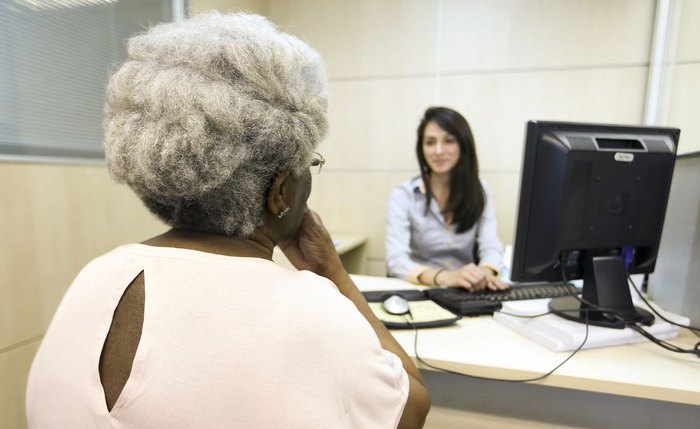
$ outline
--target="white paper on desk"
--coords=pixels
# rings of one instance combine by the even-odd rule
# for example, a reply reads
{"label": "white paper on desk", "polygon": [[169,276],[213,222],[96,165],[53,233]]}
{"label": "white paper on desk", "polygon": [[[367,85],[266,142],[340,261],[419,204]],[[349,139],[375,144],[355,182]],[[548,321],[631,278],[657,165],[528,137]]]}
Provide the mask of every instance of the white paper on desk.
{"label": "white paper on desk", "polygon": [[[536,315],[548,312],[548,299],[535,300],[503,302],[502,312],[494,312],[495,320],[551,350],[556,351],[570,351],[579,347],[586,337],[586,325],[567,320],[553,314],[549,314],[534,318],[523,318],[503,313],[522,315]],[[647,341],[644,337],[629,328],[621,329],[614,329],[588,325],[588,337],[583,348],[591,348]],[[657,317],[653,325],[644,328],[651,334],[660,339],[666,339],[675,337],[678,331],[677,327]],[[664,312],[664,316],[678,323],[687,324],[689,319],[676,315],[669,314]]]}

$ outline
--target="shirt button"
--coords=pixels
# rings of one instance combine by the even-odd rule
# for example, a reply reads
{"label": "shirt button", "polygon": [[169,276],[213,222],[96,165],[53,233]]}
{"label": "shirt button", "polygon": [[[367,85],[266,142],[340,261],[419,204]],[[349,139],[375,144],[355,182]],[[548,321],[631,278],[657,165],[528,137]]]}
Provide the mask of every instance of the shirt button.
{"label": "shirt button", "polygon": [[449,239],[446,243],[446,248],[450,249],[451,247],[451,242]]}

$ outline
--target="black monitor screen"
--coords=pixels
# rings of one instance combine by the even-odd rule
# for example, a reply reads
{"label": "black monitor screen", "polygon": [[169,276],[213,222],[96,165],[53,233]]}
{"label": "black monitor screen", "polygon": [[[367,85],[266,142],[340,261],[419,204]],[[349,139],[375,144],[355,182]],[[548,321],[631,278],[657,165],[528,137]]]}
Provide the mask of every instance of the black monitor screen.
{"label": "black monitor screen", "polygon": [[[584,279],[583,299],[609,309],[624,313],[630,299],[626,274],[653,272],[655,266],[680,130],[671,128],[531,121],[527,124],[511,277],[516,282],[561,281],[565,279]],[[618,294],[625,294],[624,303],[616,302]]]}

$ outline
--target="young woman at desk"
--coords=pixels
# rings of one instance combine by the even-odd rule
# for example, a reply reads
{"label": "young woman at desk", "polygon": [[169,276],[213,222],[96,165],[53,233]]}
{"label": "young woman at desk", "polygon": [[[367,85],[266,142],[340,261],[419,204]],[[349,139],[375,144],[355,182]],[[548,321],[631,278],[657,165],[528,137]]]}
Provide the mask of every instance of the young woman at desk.
{"label": "young woman at desk", "polygon": [[388,204],[386,245],[388,274],[420,284],[436,286],[461,286],[470,290],[492,289],[497,290],[507,289],[508,285],[501,281],[498,276],[502,262],[502,246],[497,235],[495,210],[489,191],[478,175],[478,164],[473,137],[466,119],[454,110],[443,107],[432,107],[427,110],[418,128],[416,149],[421,175],[404,182],[392,191]]}

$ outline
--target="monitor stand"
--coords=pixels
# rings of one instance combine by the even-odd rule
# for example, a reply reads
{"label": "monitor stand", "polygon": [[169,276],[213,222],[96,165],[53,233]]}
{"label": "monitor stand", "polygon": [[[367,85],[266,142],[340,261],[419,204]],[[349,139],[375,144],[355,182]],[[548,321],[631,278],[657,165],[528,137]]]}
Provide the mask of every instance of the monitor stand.
{"label": "monitor stand", "polygon": [[566,319],[581,323],[618,329],[622,329],[629,324],[637,324],[652,325],[655,317],[649,312],[633,305],[629,289],[626,270],[624,262],[620,256],[594,256],[587,253],[584,257],[583,287],[582,296],[583,300],[595,305],[595,308],[572,297],[555,298],[549,302],[549,309],[555,314]]}

